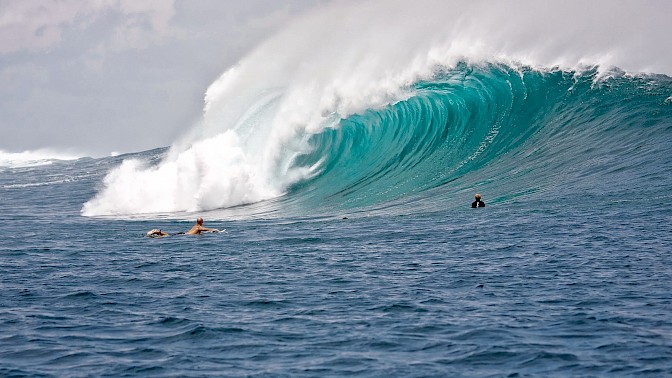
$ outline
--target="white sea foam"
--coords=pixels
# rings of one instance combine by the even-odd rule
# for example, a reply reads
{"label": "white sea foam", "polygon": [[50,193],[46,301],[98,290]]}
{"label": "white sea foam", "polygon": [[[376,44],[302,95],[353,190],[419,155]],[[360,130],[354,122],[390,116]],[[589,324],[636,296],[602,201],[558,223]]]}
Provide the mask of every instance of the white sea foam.
{"label": "white sea foam", "polygon": [[[401,100],[412,94],[411,85],[420,79],[429,77],[438,66],[451,66],[459,62],[500,61],[537,67],[560,67],[569,69],[598,64],[606,70],[615,65],[627,70],[669,73],[672,54],[665,46],[666,22],[656,6],[648,7],[633,1],[608,1],[555,3],[530,1],[386,1],[338,2],[304,16],[264,43],[215,81],[206,91],[203,120],[188,136],[175,143],[166,159],[158,165],[149,167],[137,160],[127,160],[106,177],[102,191],[82,208],[83,215],[97,215],[204,210],[254,202],[281,195],[289,184],[315,173],[320,167],[293,167],[293,158],[307,149],[307,136],[335,125],[340,118]],[[669,9],[664,3],[646,3]]]}
{"label": "white sea foam", "polygon": [[0,167],[9,167],[14,168],[36,166],[52,164],[55,160],[74,160],[80,158],[81,156],[71,153],[61,152],[45,149],[38,149],[40,150],[17,152],[8,152],[0,150]]}

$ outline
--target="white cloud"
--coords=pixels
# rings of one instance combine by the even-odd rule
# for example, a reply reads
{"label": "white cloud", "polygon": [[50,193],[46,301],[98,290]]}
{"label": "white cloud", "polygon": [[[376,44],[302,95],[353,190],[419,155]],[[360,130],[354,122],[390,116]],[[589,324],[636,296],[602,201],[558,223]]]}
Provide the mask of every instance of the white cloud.
{"label": "white cloud", "polygon": [[152,44],[159,43],[167,36],[171,34],[170,22],[175,14],[174,2],[162,0],[122,0],[119,5],[121,11],[124,16],[124,21],[114,29],[114,33],[107,47],[115,51],[130,49],[142,49]]}
{"label": "white cloud", "polygon": [[0,49],[0,53],[10,53],[24,50],[33,51],[48,48],[60,42],[63,28],[76,23],[78,18],[89,16],[96,13],[98,7],[104,6],[104,2],[94,2],[86,3],[70,1],[29,0],[12,2],[6,1],[0,4]]}
{"label": "white cloud", "polygon": [[28,0],[24,1],[0,1],[0,54],[14,53],[24,51],[34,52],[49,49],[59,44],[65,31],[69,28],[78,29],[84,32],[99,19],[111,13],[120,14],[120,21],[106,45],[116,50],[146,47],[149,43],[155,43],[168,34],[170,21],[175,14],[174,1],[158,0],[100,0],[96,1],[76,0],[53,1],[49,0]]}

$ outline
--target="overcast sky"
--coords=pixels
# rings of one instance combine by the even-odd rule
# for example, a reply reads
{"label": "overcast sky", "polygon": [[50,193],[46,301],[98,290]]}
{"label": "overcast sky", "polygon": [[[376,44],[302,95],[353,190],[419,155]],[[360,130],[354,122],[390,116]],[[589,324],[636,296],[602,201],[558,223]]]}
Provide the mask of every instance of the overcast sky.
{"label": "overcast sky", "polygon": [[131,152],[169,145],[184,130],[192,127],[202,114],[204,92],[209,84],[262,40],[284,25],[293,16],[327,0],[200,0],[196,1],[180,0],[0,0],[0,151],[17,152],[48,147],[99,156],[114,152]]}

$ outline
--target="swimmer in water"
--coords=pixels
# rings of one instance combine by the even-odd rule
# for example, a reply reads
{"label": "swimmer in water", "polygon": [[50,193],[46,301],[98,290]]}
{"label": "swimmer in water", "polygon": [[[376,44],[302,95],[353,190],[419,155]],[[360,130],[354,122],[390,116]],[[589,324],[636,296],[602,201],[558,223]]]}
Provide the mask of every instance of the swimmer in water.
{"label": "swimmer in water", "polygon": [[481,207],[485,207],[485,203],[482,201],[481,200],[481,195],[479,194],[475,194],[475,201],[473,202],[472,203],[471,207],[474,208]]}

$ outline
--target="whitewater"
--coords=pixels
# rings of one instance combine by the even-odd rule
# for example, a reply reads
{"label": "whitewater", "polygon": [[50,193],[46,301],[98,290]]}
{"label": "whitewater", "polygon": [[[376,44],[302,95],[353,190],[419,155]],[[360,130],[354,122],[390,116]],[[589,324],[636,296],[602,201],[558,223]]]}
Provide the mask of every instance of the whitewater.
{"label": "whitewater", "polygon": [[[668,15],[657,10],[661,2],[471,2],[422,0],[335,2],[303,14],[230,67],[205,90],[202,118],[170,146],[100,158],[80,157],[47,149],[16,154],[0,151],[0,270],[0,375],[17,376],[493,376],[672,376],[672,255],[672,51],[666,37]],[[143,236],[149,230],[186,231],[198,216],[224,233],[154,239]],[[487,207],[471,209],[474,194],[480,193]]]}

